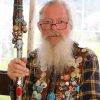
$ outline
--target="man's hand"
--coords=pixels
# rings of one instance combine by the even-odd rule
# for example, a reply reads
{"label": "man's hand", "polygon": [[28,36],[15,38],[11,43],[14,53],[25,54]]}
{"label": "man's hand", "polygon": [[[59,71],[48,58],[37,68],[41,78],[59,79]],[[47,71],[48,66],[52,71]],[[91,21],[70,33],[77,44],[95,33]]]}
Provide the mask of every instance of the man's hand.
{"label": "man's hand", "polygon": [[27,62],[26,58],[20,58],[22,59],[16,58],[12,60],[11,60],[9,64],[8,65],[8,72],[7,73],[9,77],[13,80],[16,80],[17,77],[21,77],[28,76],[29,75],[29,71],[26,67],[26,62]]}

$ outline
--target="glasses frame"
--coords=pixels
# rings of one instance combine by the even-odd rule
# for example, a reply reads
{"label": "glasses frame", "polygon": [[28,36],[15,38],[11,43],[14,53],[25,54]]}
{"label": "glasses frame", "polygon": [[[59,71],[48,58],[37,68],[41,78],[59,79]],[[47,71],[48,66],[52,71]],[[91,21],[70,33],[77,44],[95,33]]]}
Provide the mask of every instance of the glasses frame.
{"label": "glasses frame", "polygon": [[[59,19],[57,20],[58,22],[57,23],[53,23],[53,19],[49,19],[51,18],[47,19],[43,19],[38,22],[39,25],[42,30],[51,30],[54,24],[56,27],[56,29],[59,30],[63,30],[67,28],[68,21],[64,21],[63,19]],[[65,27],[59,28],[57,28],[58,27],[56,26],[61,24],[65,24]],[[44,25],[49,24],[47,25],[50,27],[46,28],[42,25],[46,24]],[[59,23],[59,20],[63,22],[64,23]],[[48,23],[46,23],[46,21],[51,21]]]}

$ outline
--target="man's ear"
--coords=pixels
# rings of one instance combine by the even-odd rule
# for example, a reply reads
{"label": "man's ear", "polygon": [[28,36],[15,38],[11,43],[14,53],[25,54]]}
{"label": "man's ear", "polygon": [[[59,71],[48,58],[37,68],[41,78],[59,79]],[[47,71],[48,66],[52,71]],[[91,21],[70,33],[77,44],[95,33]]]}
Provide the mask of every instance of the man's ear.
{"label": "man's ear", "polygon": [[41,26],[38,21],[37,25],[39,30],[41,31]]}
{"label": "man's ear", "polygon": [[69,22],[68,27],[69,31],[68,29],[69,33],[73,30],[73,27]]}

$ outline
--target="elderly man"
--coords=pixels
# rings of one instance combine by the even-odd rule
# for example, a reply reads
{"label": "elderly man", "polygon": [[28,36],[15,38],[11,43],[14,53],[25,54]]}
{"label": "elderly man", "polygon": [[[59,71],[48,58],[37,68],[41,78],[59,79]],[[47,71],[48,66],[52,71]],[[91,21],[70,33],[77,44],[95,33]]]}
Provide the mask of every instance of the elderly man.
{"label": "elderly man", "polygon": [[[17,77],[21,77],[25,76],[24,80],[23,93],[23,100],[100,100],[100,83],[99,78],[100,80],[99,73],[99,67],[97,58],[95,54],[90,50],[86,48],[80,48],[77,43],[73,42],[69,37],[70,37],[73,26],[72,23],[70,12],[67,5],[66,6],[64,2],[52,0],[53,1],[50,1],[44,6],[40,12],[40,18],[38,24],[38,26],[41,32],[42,39],[42,43],[39,49],[36,50],[30,53],[27,59],[27,62],[25,58],[20,59],[16,58],[9,63],[8,68],[8,76],[14,81]],[[12,99],[12,100],[16,100],[14,99],[15,95],[15,92],[14,85],[10,85],[10,92]]]}

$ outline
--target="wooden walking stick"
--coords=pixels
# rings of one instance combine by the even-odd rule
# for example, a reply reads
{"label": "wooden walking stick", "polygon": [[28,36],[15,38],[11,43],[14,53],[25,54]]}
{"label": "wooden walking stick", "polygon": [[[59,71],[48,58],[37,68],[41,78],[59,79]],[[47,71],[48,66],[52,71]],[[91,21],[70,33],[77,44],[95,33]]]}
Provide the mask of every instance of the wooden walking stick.
{"label": "wooden walking stick", "polygon": [[[22,58],[22,51],[23,43],[22,39],[23,33],[26,33],[27,32],[26,23],[24,20],[23,11],[23,0],[14,0],[14,4],[13,15],[13,34],[12,32],[13,36],[12,43],[16,45],[14,46],[17,50],[17,56],[18,58]],[[16,83],[16,100],[22,100],[22,92],[23,82],[23,78],[22,77],[18,77],[15,83]]]}

